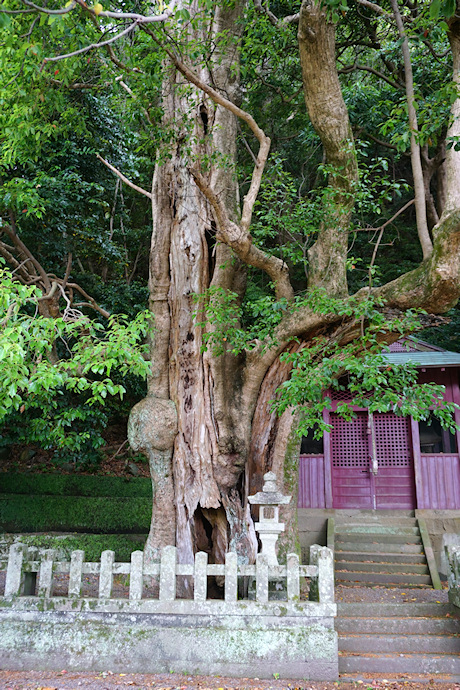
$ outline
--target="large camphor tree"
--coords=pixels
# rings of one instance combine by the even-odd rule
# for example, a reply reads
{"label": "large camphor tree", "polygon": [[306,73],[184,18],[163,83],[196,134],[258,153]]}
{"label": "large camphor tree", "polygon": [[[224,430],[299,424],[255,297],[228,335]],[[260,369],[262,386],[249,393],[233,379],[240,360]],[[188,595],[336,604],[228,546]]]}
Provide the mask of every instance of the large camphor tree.
{"label": "large camphor tree", "polygon": [[[321,392],[348,375],[357,397],[379,388],[372,404],[378,411],[394,406],[405,414],[429,405],[434,391],[427,389],[424,400],[413,393],[410,376],[398,371],[382,371],[376,350],[412,329],[432,324],[456,303],[460,293],[459,93],[460,7],[455,2],[394,0],[377,4],[364,0],[312,0],[270,7],[261,1],[179,2],[149,9],[124,3],[89,7],[81,0],[74,0],[61,9],[24,2],[5,5],[4,10],[56,17],[81,12],[97,36],[76,48],[69,43],[42,62],[43,74],[51,73],[60,59],[77,60],[98,49],[121,70],[143,72],[161,63],[161,132],[151,189],[139,189],[115,167],[112,172],[152,200],[153,226],[150,259],[150,307],[152,315],[151,372],[147,397],[132,409],[129,427],[130,444],[148,454],[154,491],[152,524],[146,547],[147,557],[154,559],[163,545],[176,543],[181,562],[190,562],[196,550],[206,550],[217,563],[232,549],[244,560],[253,560],[257,547],[246,496],[261,488],[263,473],[274,468],[289,491],[295,491],[296,466],[290,463],[299,446],[293,431],[299,420],[306,427],[319,418],[324,400]],[[358,237],[355,210],[364,193],[355,138],[365,127],[352,123],[339,78],[348,79],[348,93],[362,83],[363,73],[394,90],[398,114],[382,101],[383,124],[395,136],[385,144],[391,149],[407,149],[406,165],[410,179],[410,196],[392,211],[394,218],[415,207],[416,242],[420,243],[422,257],[418,266],[383,284],[375,278],[375,259],[387,222],[380,222],[364,284],[349,291],[350,237]],[[269,96],[257,113],[246,78],[251,60],[253,72],[264,84],[277,69],[275,54],[260,47],[282,36],[300,76],[305,106],[321,152],[319,182],[306,194],[297,189],[303,215],[292,234],[292,241],[303,248],[301,290],[289,251],[281,252],[268,232],[265,238],[258,197],[270,165],[270,139],[260,124]],[[423,54],[430,55],[432,74],[454,69],[446,79],[447,102],[432,102],[432,110],[440,113],[436,132],[426,133],[418,119],[427,77],[420,65]],[[266,275],[264,308],[250,310],[248,289],[256,276]],[[120,78],[127,93],[142,102],[142,95]],[[265,208],[276,208],[277,196],[265,200]],[[246,152],[238,156],[238,141]],[[382,140],[370,133],[376,145]],[[272,92],[281,89],[272,81]]]}

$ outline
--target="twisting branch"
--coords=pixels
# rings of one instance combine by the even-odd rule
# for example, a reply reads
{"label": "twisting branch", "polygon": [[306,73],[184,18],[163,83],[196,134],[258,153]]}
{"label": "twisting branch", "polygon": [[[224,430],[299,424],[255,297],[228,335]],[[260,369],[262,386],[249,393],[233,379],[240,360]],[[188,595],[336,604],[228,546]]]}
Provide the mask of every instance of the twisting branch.
{"label": "twisting branch", "polygon": [[[10,226],[4,226],[0,229],[11,239],[12,247],[0,240],[0,255],[4,257],[21,283],[27,285],[36,285],[42,290],[42,296],[36,300],[42,305],[41,312],[48,316],[50,315],[46,305],[51,302],[55,302],[56,312],[51,315],[56,316],[58,312],[59,292],[67,304],[65,314],[66,318],[71,314],[73,305],[73,290],[79,292],[87,302],[85,304],[101,314],[107,319],[111,313],[99,306],[96,301],[82,288],[78,284],[69,282],[72,264],[72,253],[68,254],[65,273],[63,278],[59,278],[53,274],[47,272]],[[18,261],[13,252],[20,257],[23,261]]]}
{"label": "twisting branch", "polygon": [[92,298],[82,287],[75,283],[68,283],[66,287],[72,288],[78,292],[87,300],[88,306],[92,307],[96,311],[97,311],[106,318],[109,318],[111,312],[109,312],[98,305],[94,298]]}
{"label": "twisting branch", "polygon": [[356,70],[367,71],[374,75],[383,80],[396,89],[400,90],[404,87],[402,85],[392,80],[382,73],[369,66],[360,64],[356,62],[352,65],[348,65],[338,70],[338,74],[347,74]]}
{"label": "twisting branch", "polygon": [[284,261],[261,250],[253,245],[250,233],[241,225],[239,226],[230,220],[224,205],[211,188],[197,167],[193,167],[190,171],[197,185],[212,207],[218,228],[217,239],[231,247],[243,262],[266,272],[273,282],[277,299],[283,298],[290,300],[295,296],[289,279],[289,270]]}
{"label": "twisting branch", "polygon": [[152,195],[151,193],[132,182],[116,168],[98,154],[96,154],[97,158],[121,179],[123,182],[136,191],[146,196],[150,199],[152,199]]}
{"label": "twisting branch", "polygon": [[54,62],[85,53],[91,50],[100,48],[108,45],[131,33],[139,25],[139,21],[135,21],[123,31],[110,38],[105,41],[94,43],[77,50],[70,53],[58,55],[57,56],[44,58],[42,68],[49,62]]}
{"label": "twisting branch", "polygon": [[48,275],[41,265],[26,246],[14,232],[14,231],[5,225],[2,229],[7,235],[13,243],[16,248],[21,255],[27,257],[31,261],[44,285],[46,290],[50,289],[51,285]]}

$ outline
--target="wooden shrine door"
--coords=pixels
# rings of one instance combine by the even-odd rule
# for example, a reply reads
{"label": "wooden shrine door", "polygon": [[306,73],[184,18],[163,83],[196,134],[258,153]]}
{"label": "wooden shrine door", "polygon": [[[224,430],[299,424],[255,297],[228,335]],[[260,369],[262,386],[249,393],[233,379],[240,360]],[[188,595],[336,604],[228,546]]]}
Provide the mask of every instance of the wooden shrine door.
{"label": "wooden shrine door", "polygon": [[349,423],[334,413],[331,417],[332,429],[331,436],[332,492],[334,508],[388,509],[413,509],[415,505],[415,488],[413,456],[410,429],[410,418],[397,416],[392,413],[374,414],[373,418],[377,468],[376,474],[371,472],[372,462],[372,436],[367,412],[357,412],[357,418]]}

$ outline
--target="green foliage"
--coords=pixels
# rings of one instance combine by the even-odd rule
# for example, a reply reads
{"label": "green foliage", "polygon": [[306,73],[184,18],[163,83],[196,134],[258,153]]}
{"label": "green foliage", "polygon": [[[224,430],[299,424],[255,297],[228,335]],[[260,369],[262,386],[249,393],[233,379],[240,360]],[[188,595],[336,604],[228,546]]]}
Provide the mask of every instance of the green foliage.
{"label": "green foliage", "polygon": [[[8,415],[29,413],[26,435],[29,442],[38,442],[45,448],[57,448],[62,454],[73,453],[78,457],[86,444],[95,450],[104,442],[88,429],[81,429],[81,423],[95,419],[110,397],[123,398],[125,387],[113,377],[123,377],[129,374],[146,379],[150,367],[145,358],[146,346],[142,344],[149,328],[149,313],[144,311],[131,320],[119,315],[110,317],[106,327],[82,315],[57,318],[42,317],[36,312],[42,293],[36,288],[17,283],[8,270],[0,268],[0,321],[3,326],[0,336],[0,376],[3,382],[0,392],[0,420],[7,421]],[[78,398],[78,404],[59,404],[65,392]]]}
{"label": "green foliage", "polygon": [[[315,428],[315,438],[321,438],[324,431],[330,431],[331,427],[323,421],[323,411],[331,408],[331,399],[324,393],[329,389],[337,391],[349,390],[353,396],[350,401],[337,404],[336,413],[348,420],[353,419],[355,414],[353,407],[365,408],[370,412],[391,412],[401,416],[411,416],[418,421],[429,419],[431,414],[438,418],[444,428],[454,431],[456,426],[452,415],[459,405],[443,401],[444,387],[436,384],[417,384],[417,368],[413,365],[390,365],[382,352],[381,336],[388,326],[384,312],[370,299],[350,307],[355,310],[356,324],[361,329],[362,335],[346,345],[324,337],[317,337],[312,343],[296,352],[282,354],[281,359],[292,364],[291,376],[278,390],[272,407],[280,414],[293,405],[301,411],[301,421],[298,431],[299,435],[307,435],[309,429]],[[419,327],[418,314],[408,311],[403,317],[392,320],[392,330],[406,333]],[[328,310],[341,314],[339,303],[334,307],[330,300],[326,300]]]}
{"label": "green foliage", "polygon": [[[194,300],[199,304],[194,316],[205,319],[196,323],[206,329],[203,333],[203,350],[210,348],[214,355],[219,356],[225,351],[229,351],[236,355],[247,349],[252,350],[260,341],[267,340],[267,347],[272,346],[276,343],[272,338],[273,330],[285,314],[288,304],[286,300],[277,300],[271,296],[262,296],[255,300],[246,302],[241,308],[237,293],[218,287],[211,287],[206,293],[199,295],[194,295]],[[245,328],[241,326],[243,320]]]}
{"label": "green foliage", "polygon": [[449,18],[453,16],[456,10],[456,0],[431,0],[429,13],[431,19],[437,19],[439,16]]}

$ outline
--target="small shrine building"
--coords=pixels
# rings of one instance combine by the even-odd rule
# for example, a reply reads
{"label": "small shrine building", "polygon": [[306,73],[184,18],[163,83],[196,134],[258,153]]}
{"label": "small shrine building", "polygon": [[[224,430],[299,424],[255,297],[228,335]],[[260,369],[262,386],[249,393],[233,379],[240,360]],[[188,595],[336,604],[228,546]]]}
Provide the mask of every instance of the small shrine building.
{"label": "small shrine building", "polygon": [[[339,402],[351,400],[351,394],[346,391],[328,391],[332,401],[332,408],[323,412],[325,421],[332,425],[332,431],[324,434],[322,440],[315,440],[312,435],[303,439],[300,453],[298,507],[308,509],[421,510],[460,510],[460,430],[453,434],[443,428],[434,417],[430,424],[391,413],[376,413],[369,415],[367,409],[354,407],[356,418],[348,423],[335,412]],[[418,379],[420,383],[433,382],[445,386],[445,399],[460,404],[459,374],[460,370],[460,355],[409,337],[394,343],[386,355],[389,364],[415,363],[419,372]],[[460,411],[456,411],[455,421],[460,426]]]}

